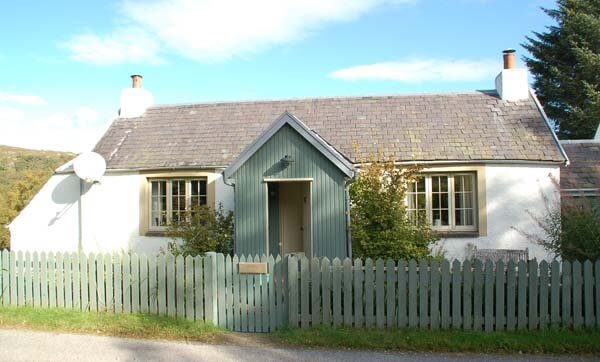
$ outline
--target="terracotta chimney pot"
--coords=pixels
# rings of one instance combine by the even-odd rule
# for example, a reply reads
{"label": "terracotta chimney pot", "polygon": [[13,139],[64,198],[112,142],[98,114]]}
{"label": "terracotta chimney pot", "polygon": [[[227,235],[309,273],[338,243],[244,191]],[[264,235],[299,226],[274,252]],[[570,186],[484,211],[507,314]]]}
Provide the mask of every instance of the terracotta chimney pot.
{"label": "terracotta chimney pot", "polygon": [[141,75],[137,75],[137,74],[135,75],[131,75],[132,81],[132,88],[142,88],[142,81],[143,77]]}
{"label": "terracotta chimney pot", "polygon": [[505,69],[514,69],[515,67],[515,50],[513,49],[507,49],[503,51],[504,70]]}

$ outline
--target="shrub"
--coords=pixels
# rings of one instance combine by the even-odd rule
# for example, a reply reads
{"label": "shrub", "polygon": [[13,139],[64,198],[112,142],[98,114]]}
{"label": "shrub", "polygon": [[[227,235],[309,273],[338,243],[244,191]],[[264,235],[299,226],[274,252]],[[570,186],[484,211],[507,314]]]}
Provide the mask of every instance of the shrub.
{"label": "shrub", "polygon": [[373,159],[369,164],[361,168],[358,178],[350,187],[352,247],[353,256],[361,258],[391,258],[395,260],[402,258],[406,259],[419,258],[430,256],[430,248],[433,244],[437,240],[428,223],[423,220],[416,221],[409,218],[406,208],[405,199],[408,184],[415,181],[418,177],[420,169],[415,166],[402,169],[396,167],[392,161],[378,161]]}
{"label": "shrub", "polygon": [[190,210],[187,210],[181,220],[172,222],[166,227],[166,234],[174,240],[168,243],[167,250],[175,255],[190,255],[194,256],[208,252],[214,252],[228,254],[233,253],[233,213],[230,211],[225,212],[221,204],[217,209],[203,205]]}
{"label": "shrub", "polygon": [[560,242],[556,251],[565,260],[595,260],[600,259],[600,206],[594,200],[582,198],[576,201],[569,200],[565,200],[565,205],[562,210],[562,230],[560,234]]}
{"label": "shrub", "polygon": [[592,260],[600,259],[600,206],[597,199],[582,197],[562,197],[562,205],[550,202],[544,194],[543,196],[546,212],[542,215],[535,215],[529,212],[530,215],[546,235],[532,235],[516,229],[530,240],[541,245],[547,250],[564,260],[572,261],[577,260],[583,261],[587,259]]}
{"label": "shrub", "polygon": [[600,258],[600,207],[597,201],[590,198],[563,198],[563,208],[556,206],[548,210],[546,214],[538,223],[544,230],[547,235],[545,238],[537,238],[537,242],[545,247],[545,249],[552,252],[563,259],[571,261],[578,260],[582,261],[587,259],[592,260],[596,260]]}

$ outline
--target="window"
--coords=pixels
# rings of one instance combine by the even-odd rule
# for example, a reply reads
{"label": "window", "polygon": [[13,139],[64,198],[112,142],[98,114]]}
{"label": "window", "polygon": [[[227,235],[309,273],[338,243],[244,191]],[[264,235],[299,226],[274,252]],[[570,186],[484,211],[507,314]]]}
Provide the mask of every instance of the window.
{"label": "window", "polygon": [[186,210],[190,209],[192,210],[198,206],[207,204],[207,192],[205,179],[149,179],[150,191],[150,228],[156,230],[161,230],[171,221],[177,222],[183,218]]}
{"label": "window", "polygon": [[407,209],[410,218],[416,222],[420,220],[425,220],[431,224],[433,229],[441,231],[477,231],[477,220],[475,175],[471,173],[459,174],[437,174],[425,175],[415,182],[409,185],[407,192]]}

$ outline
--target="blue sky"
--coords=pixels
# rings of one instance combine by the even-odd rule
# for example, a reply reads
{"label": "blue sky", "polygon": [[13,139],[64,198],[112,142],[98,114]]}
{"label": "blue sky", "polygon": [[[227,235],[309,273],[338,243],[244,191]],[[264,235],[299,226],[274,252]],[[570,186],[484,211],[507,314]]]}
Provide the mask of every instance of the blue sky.
{"label": "blue sky", "polygon": [[551,22],[539,7],[554,7],[554,1],[544,0],[264,0],[247,1],[203,0],[29,1],[3,1],[0,10],[0,143],[29,148],[80,151],[90,150],[115,116],[119,105],[120,89],[130,86],[129,74],[143,74],[145,88],[152,92],[156,103],[173,103],[322,96],[462,91],[493,88],[493,79],[501,67],[501,49],[516,48],[519,56],[525,54],[520,45],[532,31],[542,31]]}

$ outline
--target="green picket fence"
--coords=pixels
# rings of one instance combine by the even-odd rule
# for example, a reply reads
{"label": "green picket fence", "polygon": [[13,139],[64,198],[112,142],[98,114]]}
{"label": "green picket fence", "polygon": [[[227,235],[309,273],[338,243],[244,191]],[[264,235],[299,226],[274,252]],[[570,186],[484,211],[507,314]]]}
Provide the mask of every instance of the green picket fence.
{"label": "green picket fence", "polygon": [[[280,257],[233,257],[210,253],[206,256],[186,257],[168,254],[155,256],[131,254],[98,254],[24,253],[4,250],[0,259],[0,303],[5,306],[30,306],[44,308],[66,308],[84,311],[118,313],[149,313],[206,322],[236,331],[253,332],[269,332],[288,322],[283,298],[284,288],[282,283],[286,270]],[[238,274],[238,262],[262,262],[268,265],[269,274]]]}
{"label": "green picket fence", "polygon": [[288,259],[289,303],[289,326],[305,328],[321,324],[325,325],[357,327],[439,329],[454,329],[496,331],[531,330],[561,327],[565,328],[600,327],[600,260],[593,265],[590,261],[569,263],[525,261],[504,263],[478,260],[459,262],[419,260],[401,261],[365,260],[335,259],[331,262],[326,258],[309,260],[292,258]]}
{"label": "green picket fence", "polygon": [[[534,261],[514,263],[470,261],[399,261],[334,259],[331,263],[327,258],[265,257],[232,257],[214,253],[195,257],[174,256],[169,254],[154,256],[132,254],[100,255],[5,252],[0,257],[0,303],[5,306],[30,306],[42,308],[66,308],[92,312],[127,313],[150,313],[211,323],[231,330],[247,332],[271,332],[284,325],[304,328],[319,325],[390,328],[501,330],[600,327],[600,261],[580,263]],[[267,274],[240,274],[239,263],[266,263]]]}

